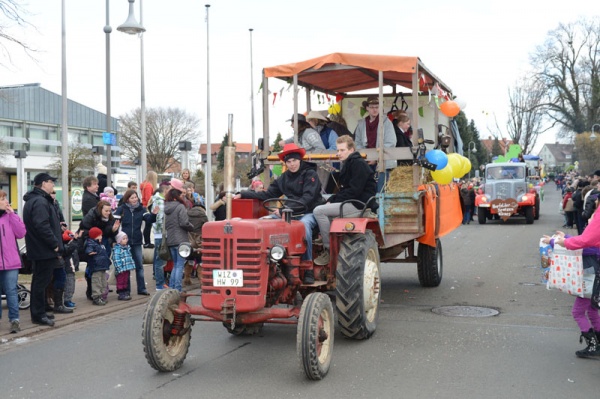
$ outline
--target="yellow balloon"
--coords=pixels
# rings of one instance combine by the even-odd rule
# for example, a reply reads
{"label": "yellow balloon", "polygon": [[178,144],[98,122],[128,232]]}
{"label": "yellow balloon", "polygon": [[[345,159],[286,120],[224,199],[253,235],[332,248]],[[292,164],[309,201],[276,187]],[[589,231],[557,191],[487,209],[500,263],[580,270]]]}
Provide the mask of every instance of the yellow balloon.
{"label": "yellow balloon", "polygon": [[461,177],[456,175],[461,173],[463,167],[462,165],[463,161],[460,159],[462,158],[459,154],[455,153],[451,153],[447,155],[448,157],[448,163],[447,167],[450,166],[454,174],[453,177],[456,178]]}
{"label": "yellow balloon", "polygon": [[448,165],[444,168],[439,170],[433,171],[431,173],[432,178],[438,183],[441,184],[449,184],[453,179],[453,171],[451,166],[449,165]]}
{"label": "yellow balloon", "polygon": [[468,174],[472,167],[472,165],[470,161],[467,157],[463,157],[464,159],[463,168],[462,173],[463,171],[463,176]]}

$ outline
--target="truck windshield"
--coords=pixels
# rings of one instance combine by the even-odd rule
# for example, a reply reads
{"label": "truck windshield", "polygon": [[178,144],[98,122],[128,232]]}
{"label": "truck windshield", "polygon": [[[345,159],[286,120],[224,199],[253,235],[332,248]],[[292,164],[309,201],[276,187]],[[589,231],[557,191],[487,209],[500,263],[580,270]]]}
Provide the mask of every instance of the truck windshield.
{"label": "truck windshield", "polygon": [[486,178],[490,180],[513,179],[524,179],[525,175],[525,171],[523,166],[492,166],[487,168],[486,174]]}

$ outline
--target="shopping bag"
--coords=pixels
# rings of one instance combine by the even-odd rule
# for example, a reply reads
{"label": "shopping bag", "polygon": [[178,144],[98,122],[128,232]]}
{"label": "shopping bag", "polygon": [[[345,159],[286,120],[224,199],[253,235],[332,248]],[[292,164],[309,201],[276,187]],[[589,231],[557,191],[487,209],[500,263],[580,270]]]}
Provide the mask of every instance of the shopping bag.
{"label": "shopping bag", "polygon": [[160,259],[165,260],[171,260],[171,254],[165,238],[162,239],[158,254]]}
{"label": "shopping bag", "polygon": [[546,284],[548,282],[548,278],[550,270],[550,264],[553,254],[553,249],[551,245],[544,243],[543,238],[540,238],[539,249],[541,259],[541,263],[542,283]]}
{"label": "shopping bag", "polygon": [[550,265],[550,271],[548,279],[547,288],[550,289],[554,288],[574,296],[584,297],[584,287],[582,254],[582,250],[569,250],[559,245],[555,245]]}

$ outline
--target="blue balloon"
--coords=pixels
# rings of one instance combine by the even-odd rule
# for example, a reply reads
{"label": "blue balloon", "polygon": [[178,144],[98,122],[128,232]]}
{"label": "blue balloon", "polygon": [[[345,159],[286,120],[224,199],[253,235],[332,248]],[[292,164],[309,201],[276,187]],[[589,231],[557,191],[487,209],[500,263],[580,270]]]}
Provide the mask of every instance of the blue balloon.
{"label": "blue balloon", "polygon": [[436,165],[437,166],[437,170],[443,169],[447,166],[448,162],[448,158],[447,156],[443,151],[439,150],[430,150],[432,151],[428,151],[425,155],[426,159],[431,163]]}

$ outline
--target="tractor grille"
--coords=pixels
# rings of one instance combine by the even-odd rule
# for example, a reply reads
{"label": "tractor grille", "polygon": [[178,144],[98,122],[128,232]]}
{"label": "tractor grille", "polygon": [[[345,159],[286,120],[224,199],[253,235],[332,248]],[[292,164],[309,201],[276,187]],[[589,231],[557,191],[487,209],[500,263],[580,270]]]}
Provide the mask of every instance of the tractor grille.
{"label": "tractor grille", "polygon": [[238,295],[261,295],[261,263],[266,263],[265,255],[261,252],[262,242],[261,238],[236,238],[232,235],[226,235],[223,237],[213,237],[204,235],[209,232],[203,232],[202,257],[202,286],[203,292],[212,293],[220,292],[221,287],[214,287],[213,282],[213,270],[243,270],[244,286],[234,288]]}

